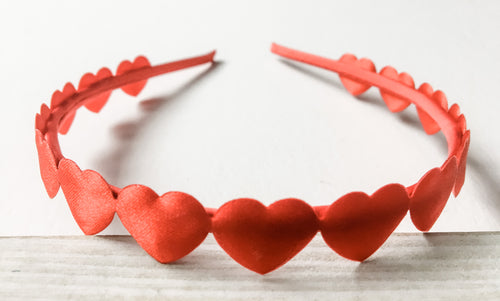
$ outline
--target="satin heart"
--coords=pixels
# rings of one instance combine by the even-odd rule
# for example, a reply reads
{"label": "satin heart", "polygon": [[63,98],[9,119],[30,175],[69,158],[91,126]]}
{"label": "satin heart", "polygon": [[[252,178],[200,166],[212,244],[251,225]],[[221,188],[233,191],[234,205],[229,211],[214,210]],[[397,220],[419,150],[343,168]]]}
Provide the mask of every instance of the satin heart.
{"label": "satin heart", "polygon": [[470,143],[470,132],[471,131],[467,130],[462,138],[462,143],[459,150],[458,157],[459,158],[458,163],[457,175],[453,192],[455,197],[458,196],[465,181],[466,162]]}
{"label": "satin heart", "polygon": [[119,193],[117,207],[118,216],[125,227],[143,249],[161,263],[167,263],[180,259],[196,248],[205,238],[210,230],[210,219],[204,208],[194,197],[182,192],[168,192],[160,197],[148,187],[140,185],[131,185],[126,187]]}
{"label": "satin heart", "polygon": [[[382,97],[388,108],[392,112],[398,112],[402,111],[412,103],[406,99],[396,96],[384,90],[380,90],[381,97]],[[397,70],[390,66],[386,66],[380,71],[380,75],[385,77],[399,82],[414,89],[414,82],[411,76],[404,72],[398,74]]]}
{"label": "satin heart", "polygon": [[[129,71],[142,68],[151,66],[147,58],[143,56],[138,56],[133,62],[127,61],[129,60],[122,61],[119,65],[117,69],[116,75],[120,75]],[[132,96],[137,96],[142,90],[146,84],[148,80],[144,80],[134,83],[122,86],[121,89],[126,93]]]}
{"label": "satin heart", "polygon": [[[438,90],[434,92],[432,87],[427,83],[423,83],[418,90],[430,98],[436,103],[441,106],[444,110],[448,110],[448,105],[447,100],[445,95],[442,91]],[[425,111],[421,109],[417,106],[417,112],[422,125],[426,133],[430,135],[434,134],[440,131],[440,127]]]}
{"label": "satin heart", "polygon": [[63,159],[59,162],[58,171],[58,177],[61,187],[73,216],[75,220],[83,232],[87,235],[93,235],[102,231],[110,224],[114,217],[116,201],[110,187],[100,174],[92,170],[81,171],[79,167],[72,161],[68,159]]}
{"label": "satin heart", "polygon": [[460,108],[458,104],[454,103],[456,104],[451,105],[449,109],[448,110],[449,115],[452,116],[456,121],[461,114]]}
{"label": "satin heart", "polygon": [[42,180],[44,184],[46,190],[50,198],[54,198],[57,194],[60,186],[57,176],[57,164],[53,154],[47,142],[44,138],[42,133],[37,129],[35,130],[36,134],[36,146],[38,154],[40,171]]}
{"label": "satin heart", "polygon": [[284,199],[276,202],[267,207],[256,200],[250,199],[236,199],[225,204],[218,209],[212,221],[212,232],[219,245],[236,261],[244,267],[261,274],[267,273],[279,267],[287,262],[306,246],[318,231],[318,220],[312,208],[306,203],[297,199]]}
{"label": "satin heart", "polygon": [[[50,108],[53,109],[58,106],[66,99],[72,96],[76,91],[73,85],[69,82],[65,84],[62,92],[58,90],[55,91],[52,96]],[[77,112],[73,112],[66,115],[61,122],[58,130],[62,135],[67,134],[75,117],[76,113]]]}
{"label": "satin heart", "polygon": [[[376,72],[375,66],[371,60],[364,58],[358,60],[357,57],[351,54],[344,54],[339,60],[340,62],[350,64],[372,72]],[[344,86],[352,95],[356,96],[361,94],[370,88],[371,86],[343,76],[339,76],[341,81]]]}
{"label": "satin heart", "polygon": [[[112,72],[108,68],[104,67],[99,70],[96,75],[89,73],[84,74],[80,80],[78,87],[78,91],[81,91],[87,88],[91,85],[101,80],[112,76]],[[112,90],[105,92],[93,97],[85,103],[85,107],[91,111],[97,113],[102,109],[107,102],[110,97]]]}
{"label": "satin heart", "polygon": [[459,127],[460,131],[463,134],[461,135],[465,135],[465,133],[467,130],[467,126],[465,117],[462,113],[457,119],[457,123]]}
{"label": "satin heart", "polygon": [[454,186],[457,173],[457,161],[455,156],[453,156],[445,162],[441,168],[435,168],[429,171],[419,180],[410,196],[410,216],[415,226],[421,231],[429,231],[436,221],[444,208]]}
{"label": "satin heart", "polygon": [[448,111],[449,115],[453,117],[456,121],[463,136],[467,128],[466,121],[464,115],[460,113],[460,109],[458,105],[459,104],[453,104],[449,109]]}
{"label": "satin heart", "polygon": [[37,129],[42,133],[46,131],[46,127],[48,119],[50,115],[50,111],[49,107],[45,104],[42,104],[40,109],[40,113],[37,113],[35,119],[35,129]]}
{"label": "satin heart", "polygon": [[349,259],[359,261],[363,261],[376,251],[386,240],[405,216],[409,207],[409,199],[406,190],[402,185],[396,184],[390,184],[381,188],[370,196],[361,192],[353,192],[345,195],[329,206],[320,221],[321,225],[321,233],[326,243],[336,252],[342,256]]}

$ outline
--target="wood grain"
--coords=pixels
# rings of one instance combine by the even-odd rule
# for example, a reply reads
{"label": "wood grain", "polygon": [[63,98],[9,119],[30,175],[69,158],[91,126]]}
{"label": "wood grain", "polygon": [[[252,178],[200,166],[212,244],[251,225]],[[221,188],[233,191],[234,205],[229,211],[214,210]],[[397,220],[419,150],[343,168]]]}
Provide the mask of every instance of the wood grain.
{"label": "wood grain", "polygon": [[174,264],[161,265],[149,256],[128,236],[14,237],[0,237],[0,299],[47,299],[51,300],[86,299],[191,300],[195,299],[212,300],[268,299],[277,300],[354,300],[365,299],[376,300],[399,299],[414,300],[437,299],[462,300],[466,299],[489,300],[500,300],[500,233],[485,233],[393,234],[382,248],[368,260],[361,264],[341,258],[326,246],[319,235],[300,253],[285,266],[265,276],[248,271],[229,258],[210,235],[202,245],[192,253]]}

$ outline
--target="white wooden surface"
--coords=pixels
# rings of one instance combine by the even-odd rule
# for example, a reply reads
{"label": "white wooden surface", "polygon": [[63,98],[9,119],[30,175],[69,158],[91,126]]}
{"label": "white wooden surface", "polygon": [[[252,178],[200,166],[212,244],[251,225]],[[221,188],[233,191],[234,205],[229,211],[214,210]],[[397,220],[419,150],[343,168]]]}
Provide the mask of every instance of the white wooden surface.
{"label": "white wooden surface", "polygon": [[147,255],[130,236],[105,236],[87,237],[83,236],[49,237],[0,237],[0,300],[19,299],[79,299],[131,299],[144,300],[153,299],[190,300],[194,299],[213,300],[265,299],[278,300],[383,300],[392,299],[419,300],[431,299],[466,300],[500,300],[500,233],[491,233],[468,233],[394,234],[378,252],[367,262],[360,264],[341,258],[328,248],[319,235],[298,255],[282,268],[264,276],[253,273],[238,265],[223,252],[210,234],[202,245],[190,255],[174,264],[164,265],[160,264]]}

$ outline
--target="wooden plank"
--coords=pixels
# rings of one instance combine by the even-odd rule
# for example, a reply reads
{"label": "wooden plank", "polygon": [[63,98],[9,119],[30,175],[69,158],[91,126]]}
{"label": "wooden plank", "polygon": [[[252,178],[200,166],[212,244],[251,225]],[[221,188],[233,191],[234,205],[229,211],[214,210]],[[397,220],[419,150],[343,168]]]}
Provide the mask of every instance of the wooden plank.
{"label": "wooden plank", "polygon": [[500,300],[500,233],[464,233],[394,234],[378,252],[367,261],[361,264],[341,258],[326,246],[319,235],[300,253],[285,266],[265,276],[258,275],[242,267],[227,256],[210,235],[197,250],[174,264],[162,265],[149,256],[128,236],[14,237],[0,237],[0,299],[119,299],[128,298],[144,300],[153,299],[190,300],[194,299],[215,300],[259,299],[286,300],[325,300],[338,299],[347,300],[370,299],[457,299]]}

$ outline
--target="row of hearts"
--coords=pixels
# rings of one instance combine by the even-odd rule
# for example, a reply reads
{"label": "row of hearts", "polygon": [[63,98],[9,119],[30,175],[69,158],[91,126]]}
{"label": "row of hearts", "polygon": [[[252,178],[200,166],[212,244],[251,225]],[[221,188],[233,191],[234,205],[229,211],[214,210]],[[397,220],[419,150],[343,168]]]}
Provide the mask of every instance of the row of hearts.
{"label": "row of hearts", "polygon": [[[458,163],[455,156],[451,156],[441,168],[436,168],[425,174],[417,184],[406,189],[398,184],[388,184],[371,196],[356,192],[345,195],[330,206],[319,220],[311,207],[302,201],[294,199],[280,200],[267,208],[254,200],[242,199],[229,202],[220,208],[215,216],[210,220],[203,206],[189,195],[179,193],[183,202],[155,202],[172,197],[172,192],[159,197],[146,186],[136,185],[128,186],[117,195],[112,193],[110,187],[98,173],[87,170],[82,173],[75,163],[66,158],[56,163],[52,152],[42,132],[53,108],[76,92],[69,82],[62,91],[56,91],[53,95],[50,109],[43,104],[36,121],[36,134],[42,177],[46,186],[58,187],[48,194],[55,196],[60,184],[62,188],[75,219],[86,234],[97,234],[110,223],[116,210],[126,228],[146,251],[161,262],[168,262],[184,256],[197,246],[211,229],[217,240],[230,256],[243,265],[258,272],[267,272],[285,263],[309,242],[309,235],[297,244],[301,229],[308,229],[315,234],[320,228],[327,244],[341,255],[354,260],[363,260],[372,254],[389,236],[409,209],[413,221],[418,228],[424,231],[430,229],[440,214],[454,186],[456,195],[461,188],[469,140],[469,131],[465,132],[465,122],[460,123],[464,132]],[[242,215],[259,213],[273,223],[273,207],[288,213],[277,220],[282,222],[288,220],[293,222],[266,228],[263,223],[252,222],[252,218],[241,219]],[[97,76],[85,75],[80,82],[79,91],[104,78],[112,76],[108,68],[102,68]],[[86,106],[98,112],[109,98],[111,90],[88,102]],[[150,66],[148,61],[139,57],[134,62],[124,61],[117,70],[118,75],[133,69],[135,62],[142,62],[143,66]],[[353,95],[360,95],[360,83],[341,77],[342,82]],[[121,87],[126,92],[135,96],[143,89],[145,81]],[[193,213],[185,209],[187,195],[199,212],[190,218],[179,213]],[[200,226],[189,236],[185,229],[179,232],[164,229],[175,229],[183,224]],[[262,251],[261,257],[275,259],[254,261],[248,254],[248,249]],[[145,207],[155,205],[166,208],[175,207],[174,214],[155,209],[149,211],[150,217]],[[453,105],[449,112],[456,120],[465,119],[459,113],[458,105]],[[382,94],[390,109],[394,111],[394,95]],[[298,214],[309,214],[308,222],[303,224],[293,219]],[[432,93],[432,99],[441,101],[446,98],[441,91]],[[74,113],[61,124],[62,132],[67,132],[71,123],[64,129],[66,124],[74,118]],[[252,229],[259,229],[252,239],[244,239]],[[293,231],[294,235],[286,235],[291,225],[302,225]],[[278,234],[268,238],[271,229],[281,229]],[[168,216],[183,217],[172,224]],[[208,228],[201,230],[201,225],[208,220]],[[135,199],[138,203],[135,209],[129,210]],[[119,202],[115,208],[116,200],[125,199],[129,202]],[[429,91],[425,83],[419,90]],[[289,239],[295,243],[284,243],[283,239]],[[385,67],[381,73],[389,74],[386,70],[392,70]],[[404,79],[409,77],[402,74],[398,76]],[[386,196],[378,201],[379,194]],[[120,203],[129,209],[121,209]],[[303,206],[303,210],[296,210],[298,206]],[[335,226],[323,226],[329,222]],[[282,246],[286,248],[276,253]],[[373,214],[378,209],[380,214]]]}
{"label": "row of hearts", "polygon": [[[72,83],[67,83],[64,87],[62,91],[56,90],[52,95],[50,109],[46,104],[42,104],[39,114],[36,114],[35,123],[35,128],[45,134],[47,121],[51,113],[51,110],[55,108],[71,96],[88,88],[102,80],[113,76],[111,71],[107,68],[103,67],[95,75],[89,72],[83,75],[76,91]],[[458,145],[458,151],[453,154],[457,156],[460,164],[466,158],[462,155],[465,144],[468,144],[469,134],[466,129],[466,121],[457,104],[453,104],[448,110],[446,95],[440,90],[433,91],[433,88],[427,83],[423,83],[418,90],[440,105],[443,109],[447,110],[449,115],[454,119],[459,126],[462,137],[461,145]],[[393,95],[388,91],[380,90],[381,95],[391,112],[398,112],[403,110],[409,106],[410,102],[403,98]],[[116,75],[122,75],[129,71],[152,66],[145,56],[137,56],[133,62],[125,60],[120,63],[117,69]],[[411,76],[405,72],[399,73],[393,67],[387,66],[380,71],[380,75],[393,80],[398,81],[414,89],[414,82]],[[345,54],[338,61],[354,65],[371,72],[376,72],[375,66],[371,60],[366,58],[359,59],[355,56],[351,54]],[[108,101],[112,91],[107,91],[87,100],[85,106],[92,111],[98,113]],[[370,86],[342,76],[340,76],[341,81],[345,87],[351,94],[356,96],[365,92]],[[417,111],[425,131],[429,134],[434,134],[440,130],[436,122],[424,111],[417,107]],[[147,79],[120,87],[126,93],[136,97],[146,85]],[[60,124],[58,131],[63,134],[67,133],[75,116],[76,112],[72,112],[66,116]],[[462,184],[458,183],[455,193],[457,196]],[[458,176],[460,181],[462,176]]]}
{"label": "row of hearts", "polygon": [[[62,92],[57,89],[53,94],[51,100],[51,108],[55,107],[65,99],[77,92],[87,88],[98,81],[113,76],[109,68],[103,67],[95,74],[88,72],[81,77],[77,91],[71,83],[67,83],[64,87]],[[465,117],[460,113],[460,109],[458,105],[454,103],[449,109],[447,99],[444,93],[439,90],[434,91],[431,85],[427,83],[424,83],[417,89],[432,99],[444,109],[459,123],[463,134],[466,129]],[[381,90],[381,96],[391,112],[400,112],[406,108],[411,104],[408,100],[396,96],[387,91]],[[412,88],[416,88],[414,82],[411,76],[405,72],[398,73],[396,69],[390,66],[386,66],[380,70],[380,75],[400,82]],[[120,63],[117,69],[116,75],[120,75],[128,71],[140,68],[152,66],[145,56],[139,56],[132,62],[125,60]],[[339,60],[340,62],[352,64],[356,65],[361,68],[372,72],[376,72],[376,68],[373,62],[369,59],[365,58],[359,59],[355,56],[351,54],[345,54]],[[417,113],[424,129],[427,134],[436,134],[440,129],[436,122],[423,110],[417,107]],[[357,96],[368,90],[370,86],[342,76],[340,76],[341,81],[346,89],[353,95]],[[87,102],[84,106],[91,111],[97,113],[104,107],[110,97],[111,91],[109,91],[96,96]],[[145,86],[147,81],[141,81],[136,83],[124,86],[121,89],[126,93],[132,96],[137,96]],[[50,109],[44,104],[41,108],[40,113],[36,118],[36,124],[38,129],[44,132],[43,125],[46,121]],[[58,131],[62,134],[67,133],[74,119],[75,115],[74,113],[67,116]]]}
{"label": "row of hearts", "polygon": [[[107,67],[103,67],[95,75],[89,72],[84,74],[79,81],[78,90],[76,90],[73,84],[69,82],[64,85],[62,91],[56,90],[52,95],[49,109],[48,105],[42,104],[39,114],[36,115],[35,122],[35,127],[44,133],[46,130],[45,125],[50,115],[50,109],[54,109],[66,99],[79,92],[88,88],[99,81],[113,76],[112,72]],[[116,76],[120,75],[129,71],[151,66],[148,60],[143,56],[139,56],[132,62],[125,60],[120,63],[117,69]],[[94,97],[86,102],[85,107],[94,113],[98,113],[104,106],[107,102],[110,96],[112,91],[108,91]],[[148,81],[145,80],[120,87],[124,92],[132,96],[137,96],[145,86]],[[59,128],[59,133],[66,135],[75,117],[76,111],[66,116]]]}
{"label": "row of hearts", "polygon": [[[432,87],[427,83],[423,83],[418,90],[443,107],[459,126],[462,137],[458,150],[453,154],[457,156],[459,167],[459,173],[456,183],[454,193],[458,195],[464,179],[466,154],[470,137],[470,133],[466,129],[466,123],[464,115],[460,113],[459,105],[453,104],[448,110],[446,96],[442,91],[438,90],[434,92]],[[104,66],[96,74],[88,73],[84,74],[80,80],[77,91],[71,83],[67,83],[62,91],[56,90],[52,95],[50,108],[43,104],[35,120],[35,128],[43,133],[47,132],[46,125],[52,110],[73,95],[86,89],[104,79],[112,77],[112,72]],[[119,65],[116,73],[117,77],[129,71],[152,66],[145,56],[137,56],[133,62],[124,59]],[[381,90],[381,95],[391,112],[398,112],[404,109],[411,103],[407,100],[393,95],[388,91]],[[381,70],[380,75],[400,82],[414,89],[414,82],[410,75],[404,72],[398,73],[393,67],[387,66]],[[359,59],[351,54],[345,54],[338,61],[354,65],[371,72],[376,72],[376,68],[372,61],[366,58]],[[101,110],[108,100],[112,91],[107,91],[87,100],[84,105],[90,110],[97,113]],[[370,86],[345,77],[340,76],[341,81],[348,91],[355,96],[365,92]],[[439,131],[437,123],[424,111],[417,107],[417,111],[428,135]],[[136,97],[142,90],[146,84],[146,79],[120,87],[124,92]],[[60,124],[59,133],[67,133],[76,113],[72,111]],[[52,198],[59,188],[57,183],[49,193]]]}
{"label": "row of hearts", "polygon": [[238,199],[227,202],[210,217],[206,210],[194,197],[182,192],[169,192],[160,196],[145,185],[131,185],[124,188],[116,196],[99,173],[91,170],[81,171],[77,164],[67,158],[59,162],[58,179],[75,220],[85,234],[92,235],[104,230],[112,220],[116,212],[125,227],[143,249],[160,262],[165,263],[174,261],[187,255],[199,245],[210,231],[224,250],[235,260],[249,269],[263,274],[271,271],[284,264],[305,247],[319,229],[327,244],[340,255],[352,260],[363,261],[376,251],[388,238],[409,210],[413,220],[431,226],[442,210],[454,185],[457,168],[456,158],[452,157],[440,168],[427,173],[410,194],[401,184],[390,184],[383,187],[370,196],[361,192],[354,192],[344,195],[322,211],[316,211],[309,204],[297,199],[285,199],[276,202],[267,207],[253,199]]}
{"label": "row of hearts", "polygon": [[[423,83],[417,90],[427,96],[444,109],[454,118],[460,126],[462,133],[465,133],[466,127],[465,117],[460,113],[460,109],[458,105],[454,103],[449,109],[447,99],[444,93],[439,90],[434,91],[431,85],[427,83]],[[396,69],[390,66],[383,67],[379,74],[385,77],[399,82],[414,89],[415,89],[414,79],[408,73],[404,72],[399,73]],[[388,91],[381,90],[380,93],[382,98],[391,112],[398,112],[402,111],[409,106],[411,102],[403,98],[393,95]],[[369,59],[365,58],[359,59],[355,56],[351,54],[345,54],[338,60],[341,62],[355,65],[365,70],[376,73],[376,68],[373,62]],[[417,112],[422,125],[426,133],[431,135],[437,133],[440,129],[438,124],[423,110],[417,106]],[[357,96],[368,90],[370,86],[342,76],[340,76],[341,81],[344,86],[352,95]]]}

